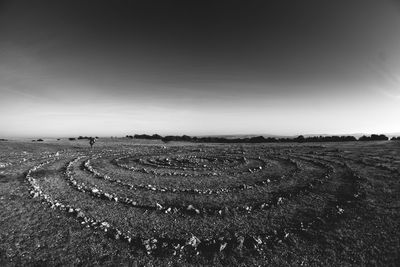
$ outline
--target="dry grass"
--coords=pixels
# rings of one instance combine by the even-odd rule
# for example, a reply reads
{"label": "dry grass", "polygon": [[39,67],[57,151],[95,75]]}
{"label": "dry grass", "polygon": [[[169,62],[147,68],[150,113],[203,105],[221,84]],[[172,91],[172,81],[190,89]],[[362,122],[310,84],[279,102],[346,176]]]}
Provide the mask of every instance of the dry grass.
{"label": "dry grass", "polygon": [[[226,145],[197,145],[180,143],[162,144],[155,141],[135,141],[123,139],[101,139],[91,151],[85,141],[45,141],[40,144],[20,141],[0,142],[0,265],[107,265],[111,264],[168,265],[308,265],[394,265],[399,262],[400,179],[400,142],[390,142],[302,144]],[[42,162],[48,163],[36,168]]]}

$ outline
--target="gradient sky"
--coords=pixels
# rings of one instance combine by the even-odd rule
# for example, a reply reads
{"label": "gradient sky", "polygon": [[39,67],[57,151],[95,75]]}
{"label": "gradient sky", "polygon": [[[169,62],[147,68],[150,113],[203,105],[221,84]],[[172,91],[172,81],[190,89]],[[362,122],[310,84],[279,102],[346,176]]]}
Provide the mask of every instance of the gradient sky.
{"label": "gradient sky", "polygon": [[279,135],[369,133],[400,132],[400,3],[393,0],[302,0],[252,1],[248,0],[180,1],[161,0],[131,1],[114,0],[110,1],[49,1],[0,1],[0,137],[93,135],[102,136],[144,133],[204,135],[211,134],[275,134]]}

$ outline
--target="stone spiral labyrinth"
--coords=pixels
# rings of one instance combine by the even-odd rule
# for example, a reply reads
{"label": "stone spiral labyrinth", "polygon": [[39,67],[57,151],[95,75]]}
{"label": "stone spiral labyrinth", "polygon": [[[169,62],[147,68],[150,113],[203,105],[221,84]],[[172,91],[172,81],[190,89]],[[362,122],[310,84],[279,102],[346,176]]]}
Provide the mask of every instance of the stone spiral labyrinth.
{"label": "stone spiral labyrinth", "polygon": [[[346,158],[337,150],[329,150],[322,146],[304,148],[255,146],[146,146],[142,145],[121,149],[83,150],[78,152],[61,151],[40,160],[27,173],[26,178],[30,185],[32,198],[41,198],[46,204],[68,216],[74,217],[84,227],[105,233],[110,238],[129,244],[133,250],[141,250],[152,256],[207,257],[234,255],[265,255],[283,244],[290,246],[299,241],[322,242],[324,231],[352,217],[352,212],[366,196],[362,172],[368,159]],[[398,175],[399,170],[379,162],[373,165],[368,162],[368,166],[385,173]]]}

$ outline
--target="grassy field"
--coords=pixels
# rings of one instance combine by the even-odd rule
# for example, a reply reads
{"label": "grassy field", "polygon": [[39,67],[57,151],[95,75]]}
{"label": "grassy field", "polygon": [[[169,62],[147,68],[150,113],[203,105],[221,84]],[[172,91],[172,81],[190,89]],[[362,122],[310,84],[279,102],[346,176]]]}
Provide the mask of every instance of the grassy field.
{"label": "grassy field", "polygon": [[99,139],[92,151],[87,141],[47,140],[43,142],[13,141],[0,141],[0,266],[87,265],[124,265],[167,266],[207,265],[278,266],[398,266],[400,259],[400,141],[290,144],[220,144],[162,143],[158,141],[115,139]]}

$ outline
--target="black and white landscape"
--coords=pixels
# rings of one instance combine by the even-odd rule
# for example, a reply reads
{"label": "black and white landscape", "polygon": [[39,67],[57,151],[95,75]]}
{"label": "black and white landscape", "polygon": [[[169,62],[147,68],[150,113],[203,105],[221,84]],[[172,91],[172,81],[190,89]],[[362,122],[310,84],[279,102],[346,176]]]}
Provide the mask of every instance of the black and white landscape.
{"label": "black and white landscape", "polygon": [[104,0],[37,1],[0,0],[0,266],[104,266],[397,266],[400,261],[400,122],[400,2],[395,0],[304,0],[262,1]]}

